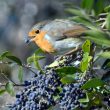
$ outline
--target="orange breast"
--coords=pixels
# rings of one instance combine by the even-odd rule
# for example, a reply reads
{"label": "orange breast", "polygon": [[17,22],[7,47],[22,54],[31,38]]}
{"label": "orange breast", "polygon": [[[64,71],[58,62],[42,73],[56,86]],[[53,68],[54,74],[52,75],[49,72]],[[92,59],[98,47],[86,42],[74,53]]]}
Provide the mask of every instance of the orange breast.
{"label": "orange breast", "polygon": [[51,53],[55,52],[55,50],[53,46],[49,41],[44,38],[44,37],[46,33],[47,32],[42,32],[44,31],[40,32],[41,33],[36,36],[34,42],[35,40],[35,42],[42,50],[46,52]]}

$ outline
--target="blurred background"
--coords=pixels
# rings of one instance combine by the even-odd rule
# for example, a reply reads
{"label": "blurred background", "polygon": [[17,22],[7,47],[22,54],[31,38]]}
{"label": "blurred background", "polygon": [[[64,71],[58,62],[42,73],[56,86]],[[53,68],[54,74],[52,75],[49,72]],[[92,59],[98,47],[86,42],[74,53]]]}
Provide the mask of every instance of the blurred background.
{"label": "blurred background", "polygon": [[[64,4],[68,2],[72,3],[70,4],[78,5],[80,4],[80,0],[0,0],[0,54],[5,51],[9,51],[14,55],[18,57],[25,63],[26,63],[26,59],[37,49],[37,46],[33,44],[29,45],[25,44],[25,37],[27,37],[29,31],[33,25],[41,21],[58,18],[65,18],[68,16],[64,11],[65,7]],[[0,70],[1,70],[8,75],[7,76],[16,82],[20,82],[19,81],[17,77],[18,73],[18,67],[14,66],[12,67],[14,68],[7,66],[9,65],[4,65],[0,64]],[[0,105],[0,106],[5,105],[5,104],[10,102],[10,96],[5,94],[6,95],[0,96]],[[28,71],[25,71],[24,78],[24,79],[29,78],[30,78],[30,75]],[[7,79],[0,75],[0,83],[4,82]],[[2,110],[1,107],[0,110]],[[45,61],[44,63],[46,63]],[[48,56],[47,57],[48,59]]]}

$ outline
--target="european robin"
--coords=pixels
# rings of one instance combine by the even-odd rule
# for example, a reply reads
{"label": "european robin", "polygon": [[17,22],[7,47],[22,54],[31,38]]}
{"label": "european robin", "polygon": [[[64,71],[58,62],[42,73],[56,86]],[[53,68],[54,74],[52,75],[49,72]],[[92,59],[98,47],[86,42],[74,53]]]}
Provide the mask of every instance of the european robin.
{"label": "european robin", "polygon": [[84,26],[81,25],[69,20],[59,19],[54,19],[56,20],[46,22],[42,22],[37,24],[34,26],[33,27],[30,31],[28,35],[27,43],[32,42],[32,41],[36,43],[44,52],[60,54],[63,54],[69,52],[69,51],[78,49],[82,45],[83,41],[80,36],[87,30]]}

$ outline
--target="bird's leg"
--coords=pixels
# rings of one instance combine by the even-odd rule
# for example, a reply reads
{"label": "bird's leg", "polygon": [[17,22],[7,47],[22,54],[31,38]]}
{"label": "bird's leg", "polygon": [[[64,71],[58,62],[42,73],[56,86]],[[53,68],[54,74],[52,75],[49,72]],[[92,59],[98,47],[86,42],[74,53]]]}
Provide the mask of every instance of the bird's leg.
{"label": "bird's leg", "polygon": [[79,50],[81,49],[78,47],[75,48],[68,52],[58,57],[58,59],[62,59],[64,55],[65,56],[73,54]]}

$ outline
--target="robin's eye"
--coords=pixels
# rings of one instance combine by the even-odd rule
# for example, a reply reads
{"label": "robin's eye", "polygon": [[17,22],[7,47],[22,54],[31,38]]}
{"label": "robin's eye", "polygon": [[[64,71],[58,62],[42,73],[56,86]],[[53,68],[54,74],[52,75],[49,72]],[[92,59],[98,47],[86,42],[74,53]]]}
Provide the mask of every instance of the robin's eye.
{"label": "robin's eye", "polygon": [[38,30],[36,30],[35,33],[38,34],[41,32]]}

